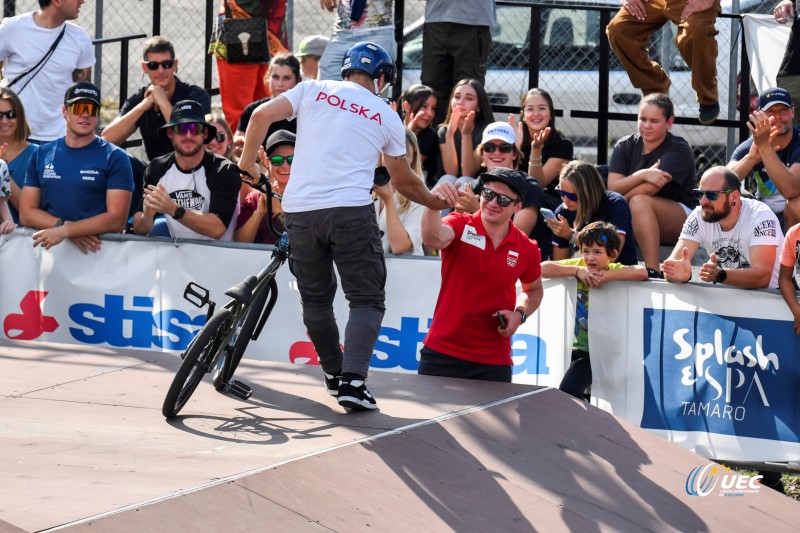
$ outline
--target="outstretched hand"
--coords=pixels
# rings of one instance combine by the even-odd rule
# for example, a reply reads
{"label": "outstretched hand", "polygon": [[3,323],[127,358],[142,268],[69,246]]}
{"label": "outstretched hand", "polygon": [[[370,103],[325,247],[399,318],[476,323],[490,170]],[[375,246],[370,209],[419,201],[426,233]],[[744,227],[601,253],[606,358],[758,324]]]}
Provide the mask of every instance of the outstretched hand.
{"label": "outstretched hand", "polygon": [[688,248],[684,247],[681,251],[681,257],[677,259],[668,259],[663,262],[661,266],[664,277],[667,281],[674,282],[685,282],[689,280],[691,276],[691,262]]}

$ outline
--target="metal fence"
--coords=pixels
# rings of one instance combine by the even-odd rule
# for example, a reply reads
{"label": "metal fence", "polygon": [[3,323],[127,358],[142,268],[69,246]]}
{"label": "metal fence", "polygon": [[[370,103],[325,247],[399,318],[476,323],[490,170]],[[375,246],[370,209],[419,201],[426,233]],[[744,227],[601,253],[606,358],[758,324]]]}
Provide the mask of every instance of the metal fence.
{"label": "metal fence", "polygon": [[[498,25],[494,30],[486,87],[499,118],[518,111],[522,96],[531,85],[549,90],[556,102],[559,129],[577,145],[576,157],[602,162],[616,139],[635,131],[635,114],[640,95],[629,82],[613,51],[606,51],[605,24],[618,8],[615,0],[583,2],[579,0],[522,0],[498,2]],[[221,0],[96,0],[83,4],[78,22],[96,41],[97,64],[92,75],[102,89],[105,103],[101,124],[106,124],[116,116],[120,101],[146,83],[140,65],[143,38],[160,33],[174,42],[181,80],[205,87],[216,95],[218,85],[215,64],[206,53],[209,32]],[[673,84],[670,92],[679,115],[673,132],[684,137],[697,148],[700,165],[723,162],[738,141],[737,84],[741,53],[741,29],[738,17],[721,17],[718,21],[719,56],[717,66],[722,113],[717,127],[703,127],[696,122],[697,106],[690,83],[690,73],[673,44],[675,27],[669,24],[651,40],[651,51],[670,73]],[[418,81],[422,41],[420,24],[426,0],[395,0],[397,32],[404,71],[402,86]],[[306,35],[331,33],[333,14],[321,8],[318,0],[288,0],[287,21],[291,49]],[[5,14],[38,10],[37,0],[4,0]],[[778,0],[755,1],[739,0],[746,11],[768,13]],[[598,114],[604,107],[598,104],[598,94],[607,94],[608,115]],[[127,59],[123,43],[132,37]]]}

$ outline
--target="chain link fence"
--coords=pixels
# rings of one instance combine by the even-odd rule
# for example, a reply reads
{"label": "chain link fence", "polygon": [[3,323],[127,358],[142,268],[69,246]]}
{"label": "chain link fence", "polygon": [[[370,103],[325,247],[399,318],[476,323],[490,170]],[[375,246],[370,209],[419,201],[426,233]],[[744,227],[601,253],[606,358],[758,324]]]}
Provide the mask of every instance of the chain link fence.
{"label": "chain link fence", "polygon": [[[531,5],[539,5],[539,61],[538,86],[552,93],[558,110],[557,127],[576,144],[576,157],[596,162],[598,151],[611,147],[617,139],[635,131],[635,116],[640,94],[631,84],[612,50],[609,55],[609,112],[626,117],[609,121],[607,138],[598,139],[598,118],[578,118],[573,115],[598,110],[601,21],[600,13],[604,8],[612,17],[619,4],[614,0],[590,1],[522,0],[515,2],[498,2],[498,26],[494,28],[486,87],[499,119],[504,119],[509,112],[518,112],[522,97],[528,88],[531,47]],[[145,38],[158,31],[173,42],[179,62],[179,76],[183,81],[215,90],[218,86],[215,64],[206,56],[207,34],[221,0],[95,0],[84,4],[78,22],[95,40],[131,36],[128,58],[122,66],[123,44],[117,41],[96,46],[97,64],[92,74],[104,94],[103,126],[115,117],[122,98],[133,93],[148,81],[140,66],[142,45]],[[717,22],[719,50],[717,71],[721,108],[720,120],[737,121],[737,77],[740,61],[741,26],[738,18],[719,18]],[[677,117],[697,117],[697,105],[691,83],[691,74],[674,45],[675,25],[668,24],[651,39],[650,53],[669,71],[673,84],[669,93],[675,102]],[[672,132],[687,139],[697,150],[699,166],[723,162],[739,140],[735,128],[712,127],[684,124],[679,119]],[[425,0],[405,0],[402,6],[404,75],[402,81],[404,87],[419,81],[422,49],[422,22]],[[303,37],[314,34],[331,35],[333,14],[321,8],[319,0],[289,0],[287,4],[287,26],[291,48],[295,49]],[[778,0],[754,1],[740,0],[744,12],[769,13]],[[17,14],[39,9],[37,0],[5,0],[6,12],[13,8]],[[121,88],[122,69],[127,69],[127,83]]]}

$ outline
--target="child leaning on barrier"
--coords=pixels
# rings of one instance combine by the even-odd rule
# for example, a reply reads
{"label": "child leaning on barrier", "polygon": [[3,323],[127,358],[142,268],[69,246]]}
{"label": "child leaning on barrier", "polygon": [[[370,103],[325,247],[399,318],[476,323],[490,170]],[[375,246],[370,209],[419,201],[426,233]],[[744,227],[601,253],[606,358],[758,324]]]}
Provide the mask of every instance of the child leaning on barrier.
{"label": "child leaning on barrier", "polygon": [[584,391],[592,382],[591,366],[589,356],[588,319],[589,293],[590,289],[597,289],[611,281],[633,281],[646,280],[648,276],[646,268],[640,265],[625,265],[615,262],[620,252],[621,240],[616,227],[612,224],[600,221],[586,225],[577,235],[577,245],[582,257],[553,261],[542,262],[542,276],[547,278],[574,277],[578,280],[578,290],[575,323],[575,333],[570,365],[560,384],[559,389],[578,398],[584,399]]}

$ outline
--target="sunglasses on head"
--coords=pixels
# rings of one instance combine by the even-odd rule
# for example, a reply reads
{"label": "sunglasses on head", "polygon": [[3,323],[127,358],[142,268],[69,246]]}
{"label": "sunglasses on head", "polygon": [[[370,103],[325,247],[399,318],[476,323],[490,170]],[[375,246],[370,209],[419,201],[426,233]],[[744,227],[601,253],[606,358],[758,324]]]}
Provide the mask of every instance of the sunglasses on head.
{"label": "sunglasses on head", "polygon": [[502,207],[506,207],[513,203],[517,203],[521,200],[511,198],[511,197],[498,193],[484,186],[481,190],[481,196],[489,202],[496,198],[498,205]]}
{"label": "sunglasses on head", "polygon": [[483,145],[484,152],[493,153],[498,150],[502,153],[511,153],[513,150],[513,145],[507,143],[499,144],[499,145],[491,143],[487,143]]}
{"label": "sunglasses on head", "polygon": [[718,198],[719,194],[723,193],[728,194],[734,191],[734,189],[728,188],[728,189],[713,191],[706,191],[698,189],[694,189],[693,192],[694,196],[700,201],[704,196],[708,198],[709,201],[714,201]]}
{"label": "sunglasses on head", "polygon": [[269,157],[270,163],[275,166],[282,166],[285,160],[290,166],[292,165],[294,156],[293,155],[285,156],[275,155]]}
{"label": "sunglasses on head", "polygon": [[87,102],[83,101],[81,102],[77,102],[70,104],[68,109],[71,114],[80,116],[87,112],[90,116],[94,117],[98,116],[100,111],[100,106],[92,102]]}
{"label": "sunglasses on head", "polygon": [[13,109],[4,112],[0,110],[0,119],[5,118],[11,120],[16,118],[17,116],[17,112]]}
{"label": "sunglasses on head", "polygon": [[576,193],[573,193],[567,192],[559,188],[560,189],[556,189],[559,195],[563,198],[565,197],[572,201],[578,201],[578,197]]}
{"label": "sunglasses on head", "polygon": [[156,71],[160,65],[163,69],[167,70],[172,68],[174,64],[174,60],[165,60],[160,62],[156,61],[150,61],[144,62],[148,70],[152,71]]}
{"label": "sunglasses on head", "polygon": [[205,133],[205,128],[204,124],[198,123],[185,123],[181,124],[178,124],[171,127],[174,134],[179,135],[185,135],[190,132],[193,135],[199,135]]}

